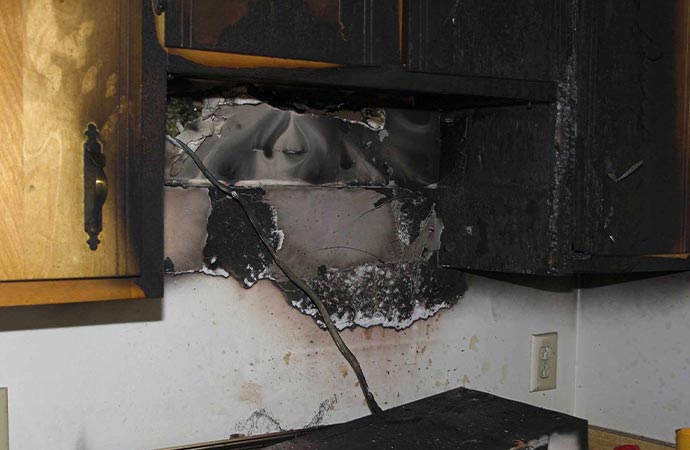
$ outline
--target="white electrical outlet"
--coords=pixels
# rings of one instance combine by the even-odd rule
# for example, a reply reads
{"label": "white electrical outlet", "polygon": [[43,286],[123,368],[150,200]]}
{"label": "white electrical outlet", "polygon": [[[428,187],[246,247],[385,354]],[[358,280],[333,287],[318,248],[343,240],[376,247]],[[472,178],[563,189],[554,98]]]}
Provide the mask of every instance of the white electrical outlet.
{"label": "white electrical outlet", "polygon": [[530,392],[549,390],[556,388],[557,362],[558,349],[557,351],[558,335],[556,332],[532,335],[531,340],[531,363],[530,386]]}
{"label": "white electrical outlet", "polygon": [[8,392],[7,388],[0,388],[0,450],[9,450],[9,437],[8,414]]}

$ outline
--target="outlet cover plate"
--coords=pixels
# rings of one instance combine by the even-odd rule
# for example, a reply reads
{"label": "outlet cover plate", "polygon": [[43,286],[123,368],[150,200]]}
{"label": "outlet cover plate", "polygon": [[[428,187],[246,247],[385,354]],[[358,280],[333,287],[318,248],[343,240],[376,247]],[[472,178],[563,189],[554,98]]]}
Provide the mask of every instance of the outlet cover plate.
{"label": "outlet cover plate", "polygon": [[542,391],[556,389],[557,375],[558,335],[555,331],[550,333],[538,334],[532,335],[531,340],[531,362],[530,385],[530,392]]}

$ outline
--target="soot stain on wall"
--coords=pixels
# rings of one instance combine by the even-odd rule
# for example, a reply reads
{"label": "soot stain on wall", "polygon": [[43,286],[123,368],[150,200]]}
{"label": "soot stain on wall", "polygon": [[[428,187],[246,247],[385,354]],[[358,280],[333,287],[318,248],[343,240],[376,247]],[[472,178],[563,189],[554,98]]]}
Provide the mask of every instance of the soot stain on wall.
{"label": "soot stain on wall", "polygon": [[[271,256],[247,219],[238,203],[216,189],[209,189],[212,207],[207,227],[208,237],[203,251],[204,267],[211,272],[223,271],[239,281],[247,288],[252,287],[259,280],[269,278],[269,271],[273,263]],[[260,189],[242,190],[241,197],[256,219],[264,236],[267,236],[274,248],[279,251],[282,246],[283,238],[282,230],[278,229],[277,212],[273,207],[262,201],[264,191]]]}
{"label": "soot stain on wall", "polygon": [[[403,330],[419,319],[426,319],[458,302],[466,288],[462,273],[439,267],[435,261],[444,225],[436,213],[435,184],[399,186],[395,181],[414,179],[415,175],[406,173],[402,178],[389,171],[386,176],[374,176],[368,180],[379,185],[316,186],[305,177],[296,186],[291,176],[281,180],[286,186],[236,186],[237,191],[280,257],[308,282],[324,302],[338,328],[381,326]],[[289,282],[274,262],[240,207],[235,201],[212,187],[192,169],[183,169],[189,161],[181,160],[178,152],[169,148],[167,185],[187,188],[175,190],[174,201],[189,201],[191,191],[208,190],[207,201],[194,194],[194,200],[203,210],[202,199],[209,211],[201,261],[176,273],[198,272],[235,278],[249,289],[261,279],[271,279],[283,290],[289,303],[303,313],[313,317],[319,326],[323,326],[315,307],[305,295]],[[196,126],[207,120],[210,130],[194,132],[189,126],[180,132],[190,134],[184,139],[205,161],[204,142],[218,138],[213,130],[228,130],[225,118],[232,116],[232,111],[224,111],[222,119],[206,111]],[[310,116],[311,134],[318,134],[320,126],[325,126],[325,143],[333,142],[333,136],[328,135],[342,119],[321,119]],[[166,267],[174,273],[177,260],[199,259],[199,248],[193,255],[178,243]],[[283,149],[297,155],[313,153],[314,136],[304,142],[293,140]],[[380,142],[399,142],[406,135],[397,133],[390,119],[383,128]],[[249,106],[241,102],[225,102],[224,109],[258,112],[253,102]],[[419,167],[420,181],[430,172],[429,164],[399,164],[395,167]],[[228,165],[209,168],[230,183],[238,179],[222,171]],[[385,146],[376,155],[395,161],[395,152],[387,153]],[[437,131],[427,135],[432,152],[438,138]],[[176,230],[172,242],[184,240],[185,230]],[[234,131],[243,134],[257,125],[248,123]],[[166,217],[175,225],[174,203]],[[292,175],[301,173],[300,162],[295,160]],[[371,128],[345,124],[366,134]],[[330,157],[340,160],[343,152],[335,151]],[[425,118],[420,124],[421,128],[429,127],[430,122]],[[260,175],[259,181],[266,180],[264,173],[250,173],[246,175]],[[319,146],[319,153],[328,152],[327,146]],[[375,160],[363,161],[368,168]],[[262,147],[261,156],[270,158]]]}
{"label": "soot stain on wall", "polygon": [[[464,279],[457,271],[439,268],[432,257],[437,239],[428,237],[425,228],[441,228],[440,220],[429,220],[435,217],[433,201],[418,195],[409,195],[399,198],[391,194],[383,200],[397,203],[395,209],[396,234],[406,236],[405,242],[398,240],[397,244],[401,246],[398,256],[388,261],[382,261],[372,255],[371,261],[344,269],[322,264],[315,273],[304,278],[323,300],[338,328],[381,326],[398,329],[406,328],[417,320],[429,318],[441,310],[456,305],[465,289]],[[241,282],[247,289],[261,279],[273,279],[286,294],[288,302],[302,312],[315,318],[319,326],[323,325],[312,302],[285,278],[275,266],[269,254],[257,236],[238,205],[234,201],[211,188],[212,209],[208,222],[208,236],[204,252],[204,266],[209,273],[224,272]],[[265,233],[283,258],[290,256],[280,253],[284,233],[279,227],[279,215],[275,207],[264,202],[264,190],[250,189],[241,194]],[[380,208],[385,202],[379,199],[371,208]],[[409,249],[415,249],[415,254],[410,254]],[[317,229],[313,233],[324,232]]]}

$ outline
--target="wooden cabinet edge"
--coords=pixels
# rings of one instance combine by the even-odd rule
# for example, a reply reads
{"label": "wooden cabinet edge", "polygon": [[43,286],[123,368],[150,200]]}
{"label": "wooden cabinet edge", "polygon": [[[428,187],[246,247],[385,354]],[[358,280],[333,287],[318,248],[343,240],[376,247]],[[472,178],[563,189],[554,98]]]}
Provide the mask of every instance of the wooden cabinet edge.
{"label": "wooden cabinet edge", "polygon": [[143,289],[137,284],[138,277],[130,277],[126,278],[107,278],[31,281],[0,282],[0,307],[13,306],[22,306],[48,304],[57,304],[146,298],[147,296]]}
{"label": "wooden cabinet edge", "polygon": [[341,67],[341,64],[327,62],[264,56],[215,51],[165,47],[165,12],[160,15],[154,15],[155,19],[156,37],[160,46],[167,54],[179,56],[189,61],[209,67],[236,68],[301,68],[320,69]]}
{"label": "wooden cabinet edge", "polygon": [[232,68],[292,68],[315,69],[324,69],[342,67],[344,66],[334,63],[262,56],[201,50],[166,48],[166,52],[170,55],[174,55],[179,56],[189,61],[209,67]]}
{"label": "wooden cabinet edge", "polygon": [[671,450],[675,448],[670,444],[629,434],[593,426],[589,426],[589,450],[610,450],[619,445],[636,445],[645,450]]}

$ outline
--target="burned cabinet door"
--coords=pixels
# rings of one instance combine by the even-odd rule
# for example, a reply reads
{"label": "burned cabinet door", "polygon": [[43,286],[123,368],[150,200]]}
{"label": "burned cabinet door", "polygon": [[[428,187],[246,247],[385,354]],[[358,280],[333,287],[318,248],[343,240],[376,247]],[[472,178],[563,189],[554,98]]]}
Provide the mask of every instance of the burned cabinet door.
{"label": "burned cabinet door", "polygon": [[[91,300],[145,296],[135,283],[142,271],[134,235],[140,231],[133,218],[140,213],[129,200],[136,186],[130,184],[130,171],[141,157],[142,31],[141,3],[134,0],[103,0],[95,7],[91,1],[23,0],[19,2],[4,2],[0,8],[0,46],[7,61],[0,68],[0,96],[5,99],[0,154],[0,305],[65,301]],[[118,291],[102,292],[94,282],[82,289],[59,282],[78,279],[113,280],[105,283]],[[149,205],[148,214],[155,215],[155,206]]]}
{"label": "burned cabinet door", "polygon": [[444,73],[473,76],[553,81],[558,79],[558,60],[562,53],[561,46],[566,45],[569,19],[569,1],[555,0],[532,0],[510,1],[482,0],[405,0],[405,37],[407,53],[407,66],[410,70],[434,73]]}
{"label": "burned cabinet door", "polygon": [[448,113],[442,123],[442,139],[443,151],[438,206],[444,225],[439,256],[440,264],[447,267],[510,273],[557,274],[569,272],[569,202],[567,195],[569,155],[556,142],[556,106],[551,104],[477,109]]}
{"label": "burned cabinet door", "polygon": [[[578,132],[576,229],[574,248],[587,257],[607,256],[676,255],[690,253],[689,171],[690,167],[690,76],[687,71],[690,47],[688,16],[690,5],[684,0],[662,2],[643,0],[624,6],[613,0],[588,0],[581,3],[578,50]],[[666,265],[659,263],[645,267],[663,269]],[[582,269],[587,270],[590,264],[584,260]],[[599,262],[596,270],[607,269]]]}
{"label": "burned cabinet door", "polygon": [[241,54],[326,62],[347,65],[376,65],[399,63],[398,28],[398,0],[168,0],[165,14],[165,42],[167,47],[215,51]]}

